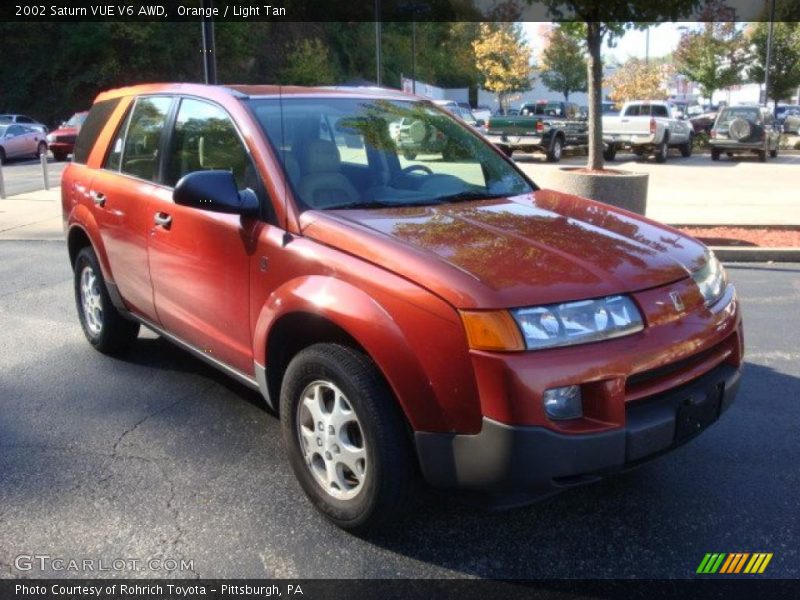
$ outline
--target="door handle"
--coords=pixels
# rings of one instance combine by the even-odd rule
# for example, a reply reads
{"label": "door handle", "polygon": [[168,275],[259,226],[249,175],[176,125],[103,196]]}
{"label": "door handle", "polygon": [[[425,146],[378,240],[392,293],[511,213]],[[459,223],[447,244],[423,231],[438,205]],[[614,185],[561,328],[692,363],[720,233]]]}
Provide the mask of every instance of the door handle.
{"label": "door handle", "polygon": [[167,229],[171,226],[172,218],[171,216],[165,213],[161,212],[157,212],[154,216],[154,221],[155,225],[160,226]]}
{"label": "door handle", "polygon": [[100,206],[98,207],[103,207],[106,201],[105,195],[99,192],[93,190],[89,192],[89,194],[93,201],[95,205]]}

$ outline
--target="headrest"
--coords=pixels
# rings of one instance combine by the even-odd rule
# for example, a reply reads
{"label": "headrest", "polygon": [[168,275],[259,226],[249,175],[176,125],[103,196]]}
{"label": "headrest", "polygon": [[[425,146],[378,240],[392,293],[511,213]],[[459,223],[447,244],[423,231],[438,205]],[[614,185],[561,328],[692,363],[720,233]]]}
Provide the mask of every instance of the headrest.
{"label": "headrest", "polygon": [[339,172],[341,162],[339,152],[337,147],[332,141],[317,139],[308,144],[303,160],[303,169],[306,174],[317,173],[330,173]]}

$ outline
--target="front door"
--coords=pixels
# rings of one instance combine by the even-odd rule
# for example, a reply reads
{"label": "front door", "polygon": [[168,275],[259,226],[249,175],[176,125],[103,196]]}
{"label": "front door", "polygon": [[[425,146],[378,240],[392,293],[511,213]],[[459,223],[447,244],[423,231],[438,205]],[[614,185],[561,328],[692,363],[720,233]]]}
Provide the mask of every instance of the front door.
{"label": "front door", "polygon": [[214,103],[183,97],[178,108],[162,183],[166,185],[157,189],[151,198],[148,211],[150,233],[148,255],[158,321],[165,329],[208,355],[252,377],[254,373],[249,308],[249,271],[256,229],[260,229],[258,219],[218,213],[177,205],[172,201],[172,188],[183,175],[195,171],[210,169],[232,170],[240,189],[253,186],[250,181],[256,176],[244,144],[227,113]]}

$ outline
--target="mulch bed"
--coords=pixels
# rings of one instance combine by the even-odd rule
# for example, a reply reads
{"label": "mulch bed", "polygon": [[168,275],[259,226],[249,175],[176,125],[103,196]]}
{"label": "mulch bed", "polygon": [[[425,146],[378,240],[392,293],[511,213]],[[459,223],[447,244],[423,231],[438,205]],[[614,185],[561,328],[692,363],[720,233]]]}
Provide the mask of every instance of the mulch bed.
{"label": "mulch bed", "polygon": [[781,227],[777,228],[763,227],[724,227],[679,227],[680,230],[699,239],[708,245],[714,246],[767,247],[800,247],[800,227]]}

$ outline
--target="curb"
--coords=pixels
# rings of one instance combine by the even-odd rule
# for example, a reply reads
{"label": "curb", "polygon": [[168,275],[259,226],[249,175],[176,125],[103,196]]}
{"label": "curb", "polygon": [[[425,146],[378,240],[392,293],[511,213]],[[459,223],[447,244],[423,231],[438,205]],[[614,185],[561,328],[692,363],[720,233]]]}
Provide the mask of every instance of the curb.
{"label": "curb", "polygon": [[711,246],[709,248],[713,251],[720,261],[727,262],[800,262],[800,248],[792,247],[773,247],[775,248],[749,247]]}

